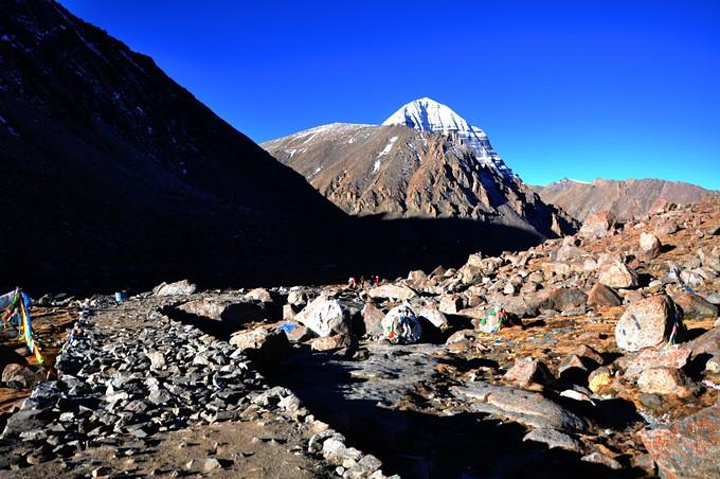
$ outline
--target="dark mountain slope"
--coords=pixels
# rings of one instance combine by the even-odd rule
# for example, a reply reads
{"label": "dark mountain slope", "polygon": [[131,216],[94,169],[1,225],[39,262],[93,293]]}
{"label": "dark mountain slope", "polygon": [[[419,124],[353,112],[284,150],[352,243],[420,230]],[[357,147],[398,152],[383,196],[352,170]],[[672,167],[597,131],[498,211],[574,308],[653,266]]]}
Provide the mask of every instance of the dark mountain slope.
{"label": "dark mountain slope", "polygon": [[309,264],[327,251],[321,239],[331,240],[333,224],[342,219],[341,212],[315,192],[302,177],[278,162],[216,115],[168,77],[148,57],[133,52],[101,30],[74,17],[61,6],[49,0],[26,1],[0,0],[0,163],[2,170],[0,285],[6,288],[19,281],[68,283],[83,281],[130,279],[156,280],[171,274],[270,273],[268,265],[282,265],[285,273],[297,259]]}

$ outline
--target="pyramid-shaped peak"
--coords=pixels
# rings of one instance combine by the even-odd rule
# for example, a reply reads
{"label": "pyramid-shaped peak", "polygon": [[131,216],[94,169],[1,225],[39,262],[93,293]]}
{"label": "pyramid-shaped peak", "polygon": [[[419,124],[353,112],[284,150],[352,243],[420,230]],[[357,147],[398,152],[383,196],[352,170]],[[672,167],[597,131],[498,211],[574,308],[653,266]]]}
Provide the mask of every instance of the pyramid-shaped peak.
{"label": "pyramid-shaped peak", "polygon": [[432,99],[427,97],[423,97],[412,101],[404,105],[383,122],[383,125],[404,125],[422,131],[442,132],[446,133],[452,131],[467,132],[471,132],[472,128],[467,121],[455,112],[449,107]]}

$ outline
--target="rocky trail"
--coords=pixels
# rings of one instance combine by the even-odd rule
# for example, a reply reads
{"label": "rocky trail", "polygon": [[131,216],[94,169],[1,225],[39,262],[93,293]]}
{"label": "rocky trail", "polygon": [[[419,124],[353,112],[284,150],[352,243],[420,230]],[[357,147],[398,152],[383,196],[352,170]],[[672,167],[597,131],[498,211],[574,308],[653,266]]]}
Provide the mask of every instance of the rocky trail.
{"label": "rocky trail", "polygon": [[605,212],[589,217],[577,235],[547,242],[530,250],[493,257],[472,254],[463,267],[410,272],[406,278],[370,284],[259,288],[252,290],[200,291],[187,281],[162,286],[118,304],[107,297],[65,302],[54,309],[58,324],[67,325],[70,313],[78,317],[55,363],[58,378],[26,378],[37,384],[20,408],[10,414],[1,437],[0,474],[10,477],[36,477],[45,473],[65,477],[216,476],[239,477],[479,477],[712,477],[718,475],[720,359],[720,329],[717,318],[720,296],[720,209],[714,201],[681,207],[666,205],[646,217],[621,223]]}

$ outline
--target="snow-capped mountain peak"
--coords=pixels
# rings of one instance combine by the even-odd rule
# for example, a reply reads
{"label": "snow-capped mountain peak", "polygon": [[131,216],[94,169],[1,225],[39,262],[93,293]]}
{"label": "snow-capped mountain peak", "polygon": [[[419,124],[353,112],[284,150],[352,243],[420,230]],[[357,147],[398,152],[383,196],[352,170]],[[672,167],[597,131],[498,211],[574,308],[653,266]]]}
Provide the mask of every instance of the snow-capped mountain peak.
{"label": "snow-capped mountain peak", "polygon": [[468,132],[472,131],[471,127],[468,122],[449,107],[426,97],[412,101],[403,106],[387,119],[383,123],[383,125],[404,125],[422,131],[442,132],[447,133],[451,131]]}
{"label": "snow-capped mountain peak", "polygon": [[407,103],[385,120],[381,125],[403,125],[421,131],[427,131],[447,134],[453,132],[475,151],[477,160],[483,164],[496,170],[504,176],[514,176],[511,170],[506,166],[501,158],[493,149],[484,131],[477,127],[473,126],[449,107],[427,97],[423,97]]}

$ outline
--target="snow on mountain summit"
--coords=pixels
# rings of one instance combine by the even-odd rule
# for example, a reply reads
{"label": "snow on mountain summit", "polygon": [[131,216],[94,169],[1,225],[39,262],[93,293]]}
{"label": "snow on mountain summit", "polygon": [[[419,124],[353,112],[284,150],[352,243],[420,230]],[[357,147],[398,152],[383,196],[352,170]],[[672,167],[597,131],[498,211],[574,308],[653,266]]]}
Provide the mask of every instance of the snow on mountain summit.
{"label": "snow on mountain summit", "polygon": [[383,125],[403,125],[414,128],[421,131],[427,131],[448,133],[452,131],[465,132],[473,131],[467,121],[447,106],[426,97],[412,101],[403,106],[387,119],[383,123]]}
{"label": "snow on mountain summit", "polygon": [[475,151],[477,160],[484,165],[493,168],[506,177],[514,176],[511,170],[506,166],[501,158],[493,149],[484,131],[477,127],[473,126],[449,107],[427,97],[423,97],[410,102],[404,105],[384,121],[381,125],[403,125],[421,131],[427,131],[446,134],[454,133]]}

